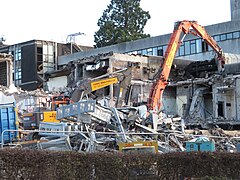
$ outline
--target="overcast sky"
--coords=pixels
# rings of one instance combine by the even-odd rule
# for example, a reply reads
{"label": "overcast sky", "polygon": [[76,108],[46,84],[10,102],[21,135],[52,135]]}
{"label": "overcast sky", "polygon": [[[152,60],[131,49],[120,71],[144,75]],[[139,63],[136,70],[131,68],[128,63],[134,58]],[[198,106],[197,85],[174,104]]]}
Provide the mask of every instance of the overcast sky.
{"label": "overcast sky", "polygon": [[[4,35],[6,39],[6,44],[14,44],[34,39],[49,40],[60,42],[66,42],[67,35],[79,32],[87,34],[76,37],[77,43],[84,45],[92,46],[94,42],[93,34],[100,28],[97,25],[97,20],[101,17],[102,13],[110,2],[110,0],[37,0],[2,0],[0,13],[1,21],[0,35]],[[141,6],[145,11],[149,11],[151,18],[145,27],[145,32],[153,36],[171,33],[173,29],[174,22],[181,20],[196,20],[202,26],[223,22],[230,21],[230,0],[141,0]]]}

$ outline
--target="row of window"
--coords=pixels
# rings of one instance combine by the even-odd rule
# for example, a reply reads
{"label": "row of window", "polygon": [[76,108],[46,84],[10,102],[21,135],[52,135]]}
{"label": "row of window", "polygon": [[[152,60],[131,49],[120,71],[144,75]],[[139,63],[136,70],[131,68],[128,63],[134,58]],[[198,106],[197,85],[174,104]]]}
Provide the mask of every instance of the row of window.
{"label": "row of window", "polygon": [[[213,49],[209,46],[207,44],[203,39],[194,39],[196,40],[185,41],[180,47],[176,54],[176,56],[184,56],[199,53],[210,51]],[[165,54],[167,47],[167,45],[162,45],[164,46],[155,47],[141,50],[130,52],[128,53],[130,54],[149,55],[158,56],[162,56]],[[227,33],[213,36],[214,40],[217,42],[234,39],[239,38],[240,38],[240,31],[236,31],[236,32]]]}
{"label": "row of window", "polygon": [[[37,52],[38,56],[39,54],[41,55],[39,60],[37,61],[43,62],[44,72],[54,70],[54,50],[52,45],[43,45],[43,47],[41,48],[37,48]],[[21,84],[22,78],[21,61],[22,57],[21,52],[21,48],[19,47],[18,46],[15,50],[15,51],[10,52],[14,57],[13,78],[13,82],[14,81],[16,86],[18,86]]]}
{"label": "row of window", "polygon": [[21,61],[22,57],[21,52],[21,48],[19,47],[17,47],[14,53],[13,51],[12,53],[14,56],[14,64],[13,75],[13,79],[15,83],[15,86],[19,86],[21,83],[22,78],[21,65]]}

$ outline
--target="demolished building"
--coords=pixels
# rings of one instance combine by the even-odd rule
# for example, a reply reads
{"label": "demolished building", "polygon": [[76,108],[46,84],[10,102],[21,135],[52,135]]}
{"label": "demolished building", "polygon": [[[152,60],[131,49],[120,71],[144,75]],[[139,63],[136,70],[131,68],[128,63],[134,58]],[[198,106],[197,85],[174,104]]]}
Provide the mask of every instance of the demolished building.
{"label": "demolished building", "polygon": [[[163,62],[163,57],[132,55],[115,53],[109,52],[111,53],[100,54],[96,56],[87,57],[85,58],[70,62],[67,66],[64,67],[62,71],[59,71],[59,78],[62,77],[61,73],[66,71],[67,68],[69,72],[68,81],[64,83],[62,83],[60,89],[63,89],[67,87],[77,88],[76,86],[77,82],[86,79],[92,79],[106,74],[110,74],[117,71],[131,67],[132,76],[131,81],[131,89],[129,93],[131,94],[129,98],[128,105],[132,106],[136,104],[146,103],[148,98],[154,76],[156,75],[162,62]],[[175,59],[174,64],[175,68],[172,70],[171,74],[170,79],[177,78],[177,74],[183,71],[184,67],[192,62],[189,60]],[[109,87],[97,90],[94,94],[103,95],[110,95],[111,100],[116,94],[116,88],[114,88],[114,85],[109,86]],[[171,98],[171,90],[166,90],[168,91],[164,94],[169,97],[168,101],[171,104],[167,106],[169,112],[172,108],[170,96]],[[50,82],[56,76],[56,72],[53,72],[54,76],[50,74],[49,78]],[[48,85],[51,86],[51,84]]]}
{"label": "demolished building", "polygon": [[[224,73],[219,73],[215,64],[211,60],[201,61],[194,61],[179,59],[175,59],[169,80],[169,84],[163,94],[163,107],[162,111],[169,116],[174,117],[182,117],[188,127],[198,127],[205,128],[217,125],[226,129],[233,128],[238,128],[240,120],[240,115],[238,111],[240,102],[238,85],[239,83],[239,55],[226,54],[226,63]],[[91,79],[126,68],[131,67],[132,69],[131,88],[125,105],[130,106],[137,106],[142,104],[146,105],[154,77],[158,71],[160,66],[163,61],[163,57],[133,55],[114,53],[110,52],[73,61],[69,63],[58,73],[54,72],[54,79],[57,73],[61,78],[61,73],[68,71],[66,78],[65,85],[61,80],[62,89],[68,87],[77,88],[76,83],[85,79]],[[98,100],[108,95],[112,101],[116,95],[116,85],[111,85],[108,87],[98,90],[94,93]],[[51,79],[51,75],[48,77]]]}
{"label": "demolished building", "polygon": [[[188,127],[195,127],[200,125],[204,127],[215,125],[237,125],[238,120],[237,109],[239,99],[237,89],[239,82],[238,78],[239,74],[237,60],[232,64],[226,64],[224,73],[217,72],[215,66],[209,71],[210,62],[205,64],[209,72],[206,74],[203,66],[196,65],[201,62],[191,61],[186,61],[182,59],[175,59],[169,80],[169,84],[164,92],[163,101],[163,105],[164,119],[159,118],[157,122],[153,122],[151,119],[146,117],[146,108],[141,104],[146,104],[151,86],[157,72],[164,59],[160,57],[132,55],[113,53],[107,53],[74,61],[62,68],[62,71],[56,71],[48,75],[50,79],[60,78],[59,82],[53,82],[61,85],[58,91],[71,90],[78,88],[79,82],[89,79],[91,81],[100,77],[111,77],[114,72],[118,72],[124,69],[131,68],[131,92],[127,99],[130,100],[121,107],[116,107],[110,103],[116,101],[117,92],[117,83],[106,86],[95,91],[90,91],[93,95],[67,106],[62,106],[57,109],[57,118],[61,120],[61,123],[55,123],[54,125],[44,122],[40,125],[40,130],[52,129],[52,125],[58,131],[65,131],[60,139],[54,139],[44,131],[39,134],[45,134],[44,139],[37,145],[39,149],[55,149],[74,150],[80,152],[113,151],[117,150],[117,143],[122,142],[132,142],[140,140],[157,140],[161,152],[184,151],[184,142],[193,138],[195,136],[184,134],[184,126],[183,119]],[[49,97],[43,92],[31,92],[21,91],[17,97],[24,97],[24,99],[30,99],[32,95],[37,99]],[[218,145],[222,149],[226,149],[227,136],[221,137],[224,141],[220,139]],[[193,66],[200,67],[194,71],[187,72],[188,68]],[[27,102],[26,107],[20,109],[24,111],[30,108]],[[80,111],[71,113],[78,105]],[[61,80],[61,76],[65,76],[66,80],[65,82]],[[222,105],[215,104],[219,101],[223,101]],[[37,101],[34,104],[38,106],[41,103]],[[48,81],[49,85],[53,87],[52,82]],[[222,111],[217,109],[222,107]],[[29,112],[33,112],[31,108]]]}

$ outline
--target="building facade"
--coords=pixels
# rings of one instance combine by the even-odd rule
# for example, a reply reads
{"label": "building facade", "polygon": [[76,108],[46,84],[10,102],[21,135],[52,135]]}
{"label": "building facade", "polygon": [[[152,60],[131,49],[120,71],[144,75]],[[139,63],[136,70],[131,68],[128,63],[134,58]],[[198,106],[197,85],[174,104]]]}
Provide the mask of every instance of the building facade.
{"label": "building facade", "polygon": [[16,86],[20,87],[25,90],[33,90],[39,88],[45,88],[46,82],[47,80],[45,76],[45,73],[57,70],[58,62],[58,56],[64,55],[72,53],[81,51],[82,48],[74,44],[66,44],[58,43],[50,41],[36,40],[29,41],[12,45],[2,45],[0,48],[0,53],[4,53],[12,55],[13,59],[13,68],[12,73],[13,81]]}
{"label": "building facade", "polygon": [[[86,57],[94,56],[95,55],[112,51],[116,53],[124,53],[145,55],[156,56],[164,56],[170,39],[171,34],[162,35],[138,40],[105,47],[100,48],[96,49],[86,52],[80,52],[65,56],[59,57],[59,65],[63,65],[68,63],[68,62]],[[208,33],[214,38],[218,45],[222,48],[224,53],[240,54],[240,13],[239,15],[240,8],[240,2],[236,0],[231,0],[231,21],[211,25],[204,27]],[[185,38],[176,55],[176,56],[184,59],[197,60],[208,60],[214,57],[214,53],[210,46],[208,46],[204,40],[199,37],[188,34]]]}

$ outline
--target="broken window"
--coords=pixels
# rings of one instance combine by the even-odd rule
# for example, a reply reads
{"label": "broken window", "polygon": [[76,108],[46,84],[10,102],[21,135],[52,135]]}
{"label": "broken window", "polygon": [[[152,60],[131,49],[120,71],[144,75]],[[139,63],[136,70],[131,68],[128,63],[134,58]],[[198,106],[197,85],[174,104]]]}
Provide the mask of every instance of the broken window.
{"label": "broken window", "polygon": [[226,103],[227,108],[228,107],[231,107],[231,103]]}
{"label": "broken window", "polygon": [[208,44],[204,41],[202,41],[202,52],[205,52],[209,51],[209,47]]}
{"label": "broken window", "polygon": [[163,48],[162,47],[158,47],[157,52],[157,56],[163,56]]}

